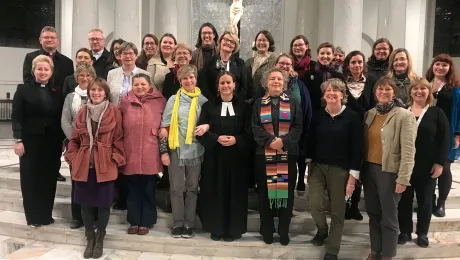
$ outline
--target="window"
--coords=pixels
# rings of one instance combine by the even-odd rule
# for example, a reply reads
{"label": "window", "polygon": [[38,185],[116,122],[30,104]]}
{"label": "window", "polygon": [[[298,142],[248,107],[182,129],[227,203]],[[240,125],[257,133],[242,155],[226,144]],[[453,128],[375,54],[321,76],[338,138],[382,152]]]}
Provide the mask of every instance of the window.
{"label": "window", "polygon": [[442,53],[446,53],[454,57],[460,57],[460,0],[437,0],[436,3],[435,29],[434,36],[434,42],[433,55],[435,56]]}
{"label": "window", "polygon": [[41,29],[46,25],[55,26],[55,0],[2,0],[2,6],[0,9],[0,46],[7,47],[36,48],[40,48],[39,38]]}

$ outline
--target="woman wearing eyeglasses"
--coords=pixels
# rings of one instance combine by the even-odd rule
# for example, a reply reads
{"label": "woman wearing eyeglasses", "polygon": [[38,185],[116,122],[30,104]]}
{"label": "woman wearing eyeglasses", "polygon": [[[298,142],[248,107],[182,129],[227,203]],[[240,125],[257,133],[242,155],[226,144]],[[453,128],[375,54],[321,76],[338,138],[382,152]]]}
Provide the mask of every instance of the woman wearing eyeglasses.
{"label": "woman wearing eyeglasses", "polygon": [[198,80],[198,85],[202,90],[203,95],[209,100],[214,101],[218,95],[217,83],[216,85],[217,76],[223,71],[230,71],[235,77],[235,94],[239,99],[246,100],[250,99],[250,93],[248,97],[247,76],[244,60],[232,55],[238,52],[240,46],[238,37],[230,32],[225,31],[218,40],[218,54],[209,60],[200,72]]}
{"label": "woman wearing eyeglasses", "polygon": [[311,60],[311,51],[308,39],[303,35],[298,35],[293,38],[290,44],[290,49],[289,53],[294,59],[293,67],[299,78],[307,85],[307,80],[306,75],[310,70],[314,70],[316,63],[315,61]]}

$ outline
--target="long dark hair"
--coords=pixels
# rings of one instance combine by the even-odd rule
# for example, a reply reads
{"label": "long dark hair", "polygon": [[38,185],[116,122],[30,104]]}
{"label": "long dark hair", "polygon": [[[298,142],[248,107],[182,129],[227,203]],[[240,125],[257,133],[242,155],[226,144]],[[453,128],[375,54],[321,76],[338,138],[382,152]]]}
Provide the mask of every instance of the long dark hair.
{"label": "long dark hair", "polygon": [[126,43],[126,41],[120,38],[117,39],[112,41],[111,45],[110,50],[111,57],[114,62],[120,66],[121,66],[115,56],[114,49],[115,44],[119,43],[118,44],[120,45],[124,43],[125,41]]}
{"label": "long dark hair", "polygon": [[456,73],[456,68],[451,56],[447,54],[438,54],[433,60],[430,66],[427,70],[425,76],[425,77],[430,83],[434,78],[435,76],[433,70],[433,65],[437,62],[444,62],[449,64],[449,70],[446,76],[447,87],[451,88],[458,87],[460,86],[460,81],[457,76]]}
{"label": "long dark hair", "polygon": [[[159,42],[158,38],[154,35],[149,33],[145,35],[144,35],[142,39],[142,48],[140,53],[137,59],[139,63],[147,63],[149,59],[143,48],[144,46],[144,42],[146,38],[152,38],[157,46],[158,49]],[[155,54],[154,52],[154,54],[153,57]]]}
{"label": "long dark hair", "polygon": [[196,48],[200,48],[202,47],[202,43],[201,34],[203,28],[205,27],[209,27],[212,29],[214,36],[214,40],[215,46],[219,45],[217,43],[219,36],[216,29],[214,25],[208,22],[207,22],[203,24],[202,24],[198,32],[197,42],[195,45]]}
{"label": "long dark hair", "polygon": [[351,52],[345,57],[342,67],[342,72],[345,80],[346,82],[347,77],[351,75],[351,72],[349,68],[349,64],[351,60],[354,56],[361,56],[363,59],[363,75],[367,75],[367,65],[365,61],[365,55],[360,51],[356,50]]}

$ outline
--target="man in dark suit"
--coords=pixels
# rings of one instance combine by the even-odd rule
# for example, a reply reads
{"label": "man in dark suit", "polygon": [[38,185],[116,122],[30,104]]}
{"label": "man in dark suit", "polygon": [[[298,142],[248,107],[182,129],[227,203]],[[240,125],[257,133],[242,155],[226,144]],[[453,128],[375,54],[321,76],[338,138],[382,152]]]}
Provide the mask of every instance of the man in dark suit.
{"label": "man in dark suit", "polygon": [[[42,46],[39,50],[32,52],[28,53],[25,58],[23,66],[23,79],[24,83],[34,82],[32,70],[32,63],[33,59],[42,54],[49,56],[53,60],[54,66],[53,74],[50,80],[51,84],[61,92],[66,77],[74,73],[74,68],[72,60],[57,51],[59,40],[57,33],[54,27],[49,26],[45,26],[41,31],[39,40]],[[57,175],[57,181],[64,181],[67,179],[58,172]]]}
{"label": "man in dark suit", "polygon": [[95,59],[93,66],[95,69],[97,76],[102,78],[107,79],[107,75],[109,70],[113,69],[113,61],[110,53],[105,47],[106,42],[102,30],[97,28],[93,28],[88,34],[88,39],[91,50]]}

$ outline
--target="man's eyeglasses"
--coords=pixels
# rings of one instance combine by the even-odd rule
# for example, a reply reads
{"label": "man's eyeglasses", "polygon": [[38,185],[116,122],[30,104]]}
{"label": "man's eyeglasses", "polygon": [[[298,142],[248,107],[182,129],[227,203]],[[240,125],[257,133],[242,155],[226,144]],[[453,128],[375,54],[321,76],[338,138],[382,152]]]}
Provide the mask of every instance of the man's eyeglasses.
{"label": "man's eyeglasses", "polygon": [[55,40],[58,38],[55,36],[42,36],[41,38],[45,40]]}
{"label": "man's eyeglasses", "polygon": [[89,41],[93,42],[97,42],[102,41],[102,38],[89,38]]}

